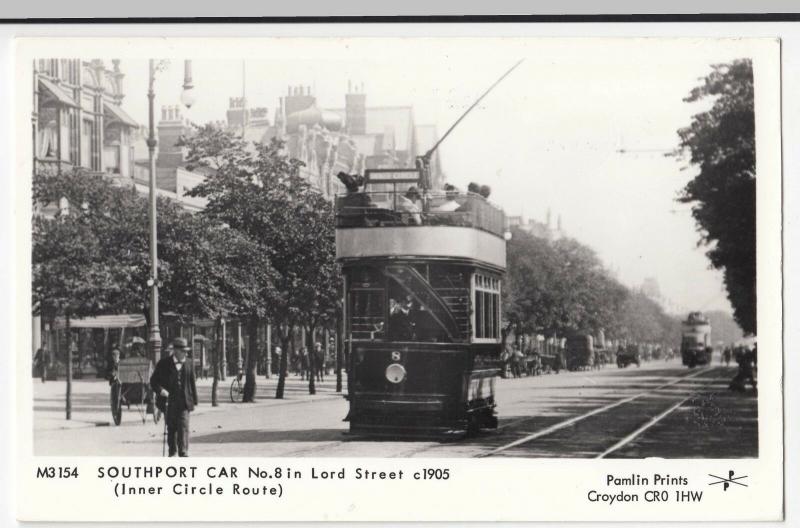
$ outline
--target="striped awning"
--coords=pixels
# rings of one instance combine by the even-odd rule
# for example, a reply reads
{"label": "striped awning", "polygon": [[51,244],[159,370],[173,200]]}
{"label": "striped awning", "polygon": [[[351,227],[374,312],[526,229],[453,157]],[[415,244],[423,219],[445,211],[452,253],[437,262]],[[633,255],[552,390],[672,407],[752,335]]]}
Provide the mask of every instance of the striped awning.
{"label": "striped awning", "polygon": [[77,108],[78,106],[72,97],[63,89],[51,81],[40,77],[39,82],[40,87],[52,97],[56,103]]}
{"label": "striped awning", "polygon": [[112,117],[123,124],[132,127],[137,127],[140,125],[131,117],[119,106],[108,102],[104,102],[104,108],[107,113],[111,114]]}
{"label": "striped awning", "polygon": [[[78,319],[79,318],[70,319],[70,328],[98,328],[102,329],[109,328],[132,328],[146,326],[146,321],[144,315],[132,314],[124,314],[120,315],[107,315]],[[54,327],[57,329],[65,328],[65,319],[61,317],[56,319]]]}

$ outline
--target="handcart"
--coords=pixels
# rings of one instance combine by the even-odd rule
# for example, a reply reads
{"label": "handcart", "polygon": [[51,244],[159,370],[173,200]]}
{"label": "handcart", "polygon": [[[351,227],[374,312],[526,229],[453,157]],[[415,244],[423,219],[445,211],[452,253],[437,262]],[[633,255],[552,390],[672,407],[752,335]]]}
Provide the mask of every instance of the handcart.
{"label": "handcart", "polygon": [[141,357],[134,357],[120,360],[116,374],[111,382],[110,401],[112,415],[115,425],[121,425],[123,404],[129,410],[133,403],[144,424],[146,420],[148,407],[152,409],[154,422],[158,423],[161,413],[155,409],[155,405],[151,405],[153,394],[149,386],[149,380],[153,372],[153,365],[149,359]]}

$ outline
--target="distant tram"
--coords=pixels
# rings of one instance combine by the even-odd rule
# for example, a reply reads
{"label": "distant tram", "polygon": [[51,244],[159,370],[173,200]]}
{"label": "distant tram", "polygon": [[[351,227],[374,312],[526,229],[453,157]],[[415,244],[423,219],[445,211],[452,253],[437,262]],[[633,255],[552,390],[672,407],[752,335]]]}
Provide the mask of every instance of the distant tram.
{"label": "distant tram", "polygon": [[709,320],[700,312],[691,312],[688,316],[686,320],[682,322],[682,331],[681,352],[683,365],[693,368],[698,365],[705,365],[710,363],[712,354],[711,339],[711,326]]}
{"label": "distant tram", "polygon": [[423,169],[383,169],[366,171],[363,180],[348,186],[349,192],[336,198],[336,257],[342,268],[345,286],[344,313],[348,358],[349,431],[355,434],[403,436],[463,435],[484,428],[496,428],[495,381],[501,370],[501,299],[506,262],[505,217],[503,211],[476,193],[428,191]]}

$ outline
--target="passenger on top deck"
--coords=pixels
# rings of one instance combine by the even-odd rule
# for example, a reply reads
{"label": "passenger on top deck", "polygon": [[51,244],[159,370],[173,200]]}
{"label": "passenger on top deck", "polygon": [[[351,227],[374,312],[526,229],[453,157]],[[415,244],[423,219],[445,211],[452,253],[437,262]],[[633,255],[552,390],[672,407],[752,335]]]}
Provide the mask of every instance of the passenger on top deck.
{"label": "passenger on top deck", "polygon": [[[364,182],[363,177],[359,175],[353,175],[343,172],[339,172],[336,177],[346,186],[347,193],[343,199],[349,203],[346,205],[356,206],[359,204],[371,204],[371,201],[368,195],[359,191]],[[361,205],[362,207],[367,205]]]}
{"label": "passenger on top deck", "polygon": [[340,225],[352,227],[365,224],[366,220],[365,213],[376,206],[375,205],[368,194],[358,191],[364,182],[363,177],[359,175],[353,175],[342,172],[338,172],[337,177],[345,186],[347,190],[347,194],[339,199],[338,208],[341,221]]}
{"label": "passenger on top deck", "polygon": [[[481,186],[475,182],[471,182],[468,186],[468,193],[463,203],[456,211],[460,213],[472,213],[475,209],[474,201],[479,199]],[[462,215],[463,221],[468,222],[471,220],[470,215],[466,214]]]}
{"label": "passenger on top deck", "polygon": [[457,200],[458,194],[458,189],[454,186],[450,184],[445,184],[444,188],[446,201],[443,203],[431,209],[432,212],[441,213],[447,213],[454,212],[461,206]]}
{"label": "passenger on top deck", "polygon": [[410,213],[402,215],[405,224],[422,225],[421,208],[421,199],[419,191],[416,186],[413,186],[408,189],[404,196],[399,196],[397,207],[398,212],[405,213]]}

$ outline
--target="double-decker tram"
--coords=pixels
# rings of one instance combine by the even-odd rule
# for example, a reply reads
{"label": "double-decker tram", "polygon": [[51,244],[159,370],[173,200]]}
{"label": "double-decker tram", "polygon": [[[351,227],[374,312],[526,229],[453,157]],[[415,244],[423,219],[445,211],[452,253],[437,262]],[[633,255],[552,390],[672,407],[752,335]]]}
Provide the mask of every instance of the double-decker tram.
{"label": "double-decker tram", "polygon": [[501,370],[501,299],[506,261],[505,218],[503,211],[478,194],[426,190],[425,169],[367,170],[363,178],[343,175],[349,193],[337,197],[336,249],[344,277],[344,305],[348,359],[348,417],[351,433],[415,436],[461,435],[483,428],[496,428],[494,383]]}
{"label": "double-decker tram", "polygon": [[711,325],[708,318],[697,310],[696,312],[690,312],[686,320],[681,323],[682,332],[681,351],[683,365],[693,368],[698,365],[706,365],[710,363],[712,359],[711,336]]}

